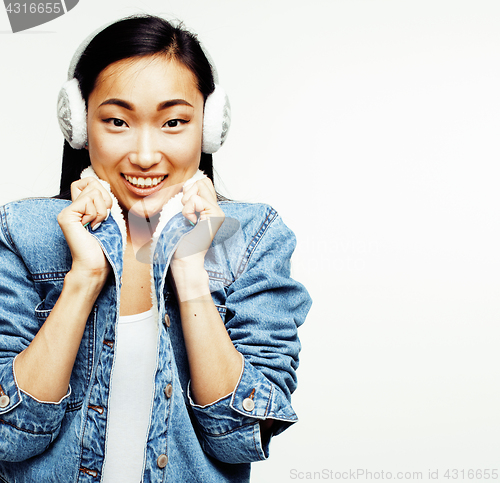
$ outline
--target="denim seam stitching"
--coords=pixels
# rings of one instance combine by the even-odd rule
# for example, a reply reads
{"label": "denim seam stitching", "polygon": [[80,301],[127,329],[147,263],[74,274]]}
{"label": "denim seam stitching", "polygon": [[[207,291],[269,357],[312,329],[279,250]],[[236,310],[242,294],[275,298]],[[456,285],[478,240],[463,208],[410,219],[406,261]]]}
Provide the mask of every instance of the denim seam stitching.
{"label": "denim seam stitching", "polygon": [[214,272],[210,270],[206,270],[208,275],[211,280],[219,281],[225,284],[226,286],[231,284],[234,281],[231,279],[229,279],[222,274],[218,273],[219,272]]}
{"label": "denim seam stitching", "polygon": [[7,220],[7,214],[4,206],[3,208],[2,206],[2,210],[0,213],[0,217],[2,221],[2,230],[4,233],[12,249],[18,254],[19,254],[17,248],[14,243],[9,230]]}
{"label": "denim seam stitching", "polygon": [[82,408],[83,406],[83,401],[81,402],[76,402],[68,403],[66,408],[66,412],[73,412]]}
{"label": "denim seam stitching", "polygon": [[36,435],[48,436],[52,436],[53,432],[41,431],[43,432],[38,432],[31,430],[21,428],[14,424],[4,420],[0,418],[0,424],[3,424],[8,425],[22,432],[31,434]]}
{"label": "denim seam stitching", "polygon": [[254,425],[257,422],[258,424],[259,420],[255,421],[252,421],[241,425],[237,427],[222,433],[212,433],[202,428],[200,428],[200,429],[202,433],[214,438],[226,436],[232,433],[238,432],[239,431],[243,428]]}
{"label": "denim seam stitching", "polygon": [[236,274],[237,279],[243,272],[248,264],[250,259],[267,229],[271,223],[277,216],[277,212],[271,207],[270,210],[261,226],[248,245],[245,255],[242,259],[239,267]]}
{"label": "denim seam stitching", "polygon": [[270,407],[273,393],[274,393],[274,384],[271,383],[271,389],[269,392],[268,398],[265,411],[264,416],[268,416],[270,411]]}
{"label": "denim seam stitching", "polygon": [[[169,444],[168,437],[169,431],[168,431],[172,417],[172,409],[173,403],[172,398],[169,398],[167,402],[168,407],[167,410],[167,414],[165,424],[165,454],[168,458],[168,452]],[[172,363],[171,360],[166,362],[167,367],[172,373],[171,368]],[[165,481],[167,473],[167,471],[163,471],[163,476],[162,480]],[[171,383],[173,386],[174,380],[172,379]],[[172,350],[171,346],[166,348]],[[143,463],[146,464],[146,461]],[[156,380],[155,383],[156,386]]]}
{"label": "denim seam stitching", "polygon": [[94,364],[95,344],[95,339],[97,312],[97,305],[94,305],[91,314],[91,321],[89,329],[88,349],[87,358],[87,377],[86,384],[89,388],[91,381]]}
{"label": "denim seam stitching", "polygon": [[[78,465],[79,468],[83,467],[82,463],[84,447],[83,446],[83,442],[85,438],[85,432],[86,428],[89,423],[88,418],[88,407],[82,406],[84,414],[82,416],[82,433],[79,442],[80,451]],[[80,482],[80,477],[82,473],[79,471],[77,475],[76,483]],[[91,398],[93,388],[91,388],[89,393],[88,402]]]}
{"label": "denim seam stitching", "polygon": [[54,272],[45,272],[35,273],[31,274],[33,279],[33,281],[40,282],[48,281],[63,280],[67,274],[66,270],[62,272],[60,271],[56,271]]}
{"label": "denim seam stitching", "polygon": [[[260,439],[260,422],[256,422],[254,426],[253,434],[254,448],[256,454],[262,462],[265,458],[261,458],[259,450],[259,446],[258,439]],[[257,431],[257,424],[259,424],[259,431]]]}

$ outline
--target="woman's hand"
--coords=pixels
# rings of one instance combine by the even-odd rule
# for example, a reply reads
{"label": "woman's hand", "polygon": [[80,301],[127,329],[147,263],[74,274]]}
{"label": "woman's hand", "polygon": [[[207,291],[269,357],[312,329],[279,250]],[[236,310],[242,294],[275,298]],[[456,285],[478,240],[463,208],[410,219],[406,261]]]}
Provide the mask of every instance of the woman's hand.
{"label": "woman's hand", "polygon": [[203,267],[204,258],[218,230],[222,224],[225,217],[224,213],[218,205],[215,190],[212,183],[207,177],[194,183],[185,191],[181,201],[184,205],[182,213],[191,223],[196,224],[199,215],[199,221],[197,225],[189,234],[184,237],[176,251],[174,257],[176,261],[182,260],[186,263],[201,263]]}
{"label": "woman's hand", "polygon": [[181,200],[184,206],[182,212],[185,217],[193,224],[197,223],[199,213],[199,221],[193,230],[183,238],[177,249],[171,262],[171,269],[180,302],[190,300],[209,293],[208,277],[204,268],[204,262],[205,256],[213,240],[225,217],[224,213],[218,205],[215,190],[212,183],[207,177],[196,182],[186,189]]}
{"label": "woman's hand", "polygon": [[74,182],[71,186],[72,204],[63,210],[58,216],[58,221],[71,251],[73,262],[71,271],[83,276],[101,280],[103,284],[109,272],[109,265],[97,240],[89,234],[85,227],[88,222],[92,229],[96,229],[107,217],[112,204],[111,196],[97,180],[90,178],[85,178]]}

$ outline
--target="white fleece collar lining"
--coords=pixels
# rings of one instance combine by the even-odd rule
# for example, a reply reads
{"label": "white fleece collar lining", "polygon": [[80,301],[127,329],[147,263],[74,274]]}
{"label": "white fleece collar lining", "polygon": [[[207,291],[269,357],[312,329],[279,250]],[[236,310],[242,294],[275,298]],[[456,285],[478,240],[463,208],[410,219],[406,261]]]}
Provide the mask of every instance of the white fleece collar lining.
{"label": "white fleece collar lining", "polygon": [[[82,179],[90,177],[97,179],[109,193],[112,199],[112,203],[111,214],[115,220],[120,230],[122,237],[124,251],[127,243],[127,232],[125,220],[122,210],[116,198],[112,192],[109,183],[99,178],[91,166],[82,171],[81,176]],[[160,216],[159,222],[153,235],[153,250],[163,229],[173,216],[182,211],[183,206],[181,200],[184,193],[180,192],[169,200],[163,207]],[[183,190],[187,188],[195,182],[207,177],[202,171],[198,170],[191,178],[184,183]]]}
{"label": "white fleece collar lining", "polygon": [[[89,167],[83,170],[81,174],[82,179],[89,177],[97,179],[111,196],[112,200],[111,214],[119,227],[122,238],[124,252],[127,244],[127,232],[125,220],[122,210],[116,198],[111,191],[109,183],[99,178],[91,166]],[[184,193],[180,192],[169,200],[163,207],[161,212],[159,221],[152,238],[153,242],[151,248],[151,256],[153,254],[160,235],[165,226],[174,216],[182,211],[183,206],[181,200]],[[183,190],[187,188],[195,182],[207,177],[202,171],[198,170],[193,177],[186,181],[183,186]],[[151,284],[152,303],[155,310],[157,306],[152,265],[151,266]]]}

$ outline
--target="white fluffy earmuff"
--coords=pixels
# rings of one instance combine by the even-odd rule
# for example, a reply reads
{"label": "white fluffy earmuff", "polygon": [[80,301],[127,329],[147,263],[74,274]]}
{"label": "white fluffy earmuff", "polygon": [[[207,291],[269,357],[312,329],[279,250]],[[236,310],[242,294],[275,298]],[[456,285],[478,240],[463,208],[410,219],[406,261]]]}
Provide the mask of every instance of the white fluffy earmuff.
{"label": "white fluffy earmuff", "polygon": [[[108,24],[94,32],[79,46],[72,59],[68,74],[68,79],[62,87],[59,93],[57,105],[57,112],[59,125],[64,136],[73,149],[82,149],[87,141],[87,116],[86,105],[81,93],[78,81],[74,76],[75,68],[81,56],[93,38],[111,24]],[[218,83],[218,75],[211,58],[202,46],[211,66],[216,88],[206,99],[204,109],[202,152],[209,154],[215,153],[223,144],[227,136],[231,120],[231,112],[228,98],[224,90]]]}
{"label": "white fluffy earmuff", "polygon": [[59,125],[64,136],[73,149],[82,149],[87,141],[87,114],[85,102],[82,97],[77,79],[73,78],[66,82],[60,90],[57,105],[57,110]]}
{"label": "white fluffy earmuff", "polygon": [[225,141],[230,126],[231,116],[230,106],[228,98],[225,92],[221,86],[216,83],[215,89],[207,98],[205,102],[203,125],[202,152],[209,154],[215,153]]}

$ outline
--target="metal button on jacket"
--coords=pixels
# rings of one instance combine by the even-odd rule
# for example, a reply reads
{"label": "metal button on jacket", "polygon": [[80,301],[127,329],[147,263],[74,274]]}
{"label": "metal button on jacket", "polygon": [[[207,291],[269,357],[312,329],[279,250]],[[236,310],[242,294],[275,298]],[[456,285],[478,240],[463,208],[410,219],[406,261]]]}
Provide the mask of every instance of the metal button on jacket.
{"label": "metal button on jacket", "polygon": [[169,398],[171,397],[173,392],[173,388],[172,384],[168,384],[165,388],[164,392],[165,392],[166,397]]}
{"label": "metal button on jacket", "polygon": [[161,454],[158,458],[157,460],[157,464],[159,468],[165,468],[168,462],[168,456],[164,454]]}
{"label": "metal button on jacket", "polygon": [[255,404],[253,400],[250,398],[245,398],[242,403],[242,405],[245,411],[250,412],[255,408]]}
{"label": "metal button on jacket", "polygon": [[10,402],[10,398],[6,395],[4,395],[0,397],[0,408],[4,408],[8,406]]}

